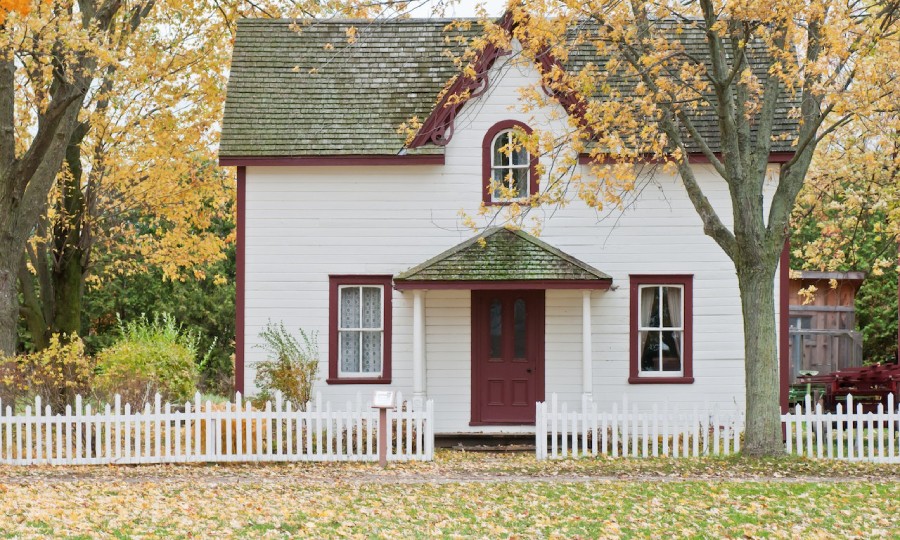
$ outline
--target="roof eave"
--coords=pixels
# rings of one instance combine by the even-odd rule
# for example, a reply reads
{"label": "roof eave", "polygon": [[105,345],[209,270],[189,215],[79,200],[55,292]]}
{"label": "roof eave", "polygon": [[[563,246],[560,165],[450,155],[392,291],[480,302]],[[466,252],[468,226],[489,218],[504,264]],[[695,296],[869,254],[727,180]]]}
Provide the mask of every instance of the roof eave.
{"label": "roof eave", "polygon": [[591,280],[567,279],[498,280],[419,280],[394,278],[394,288],[401,291],[406,290],[608,290],[612,284],[612,278]]}

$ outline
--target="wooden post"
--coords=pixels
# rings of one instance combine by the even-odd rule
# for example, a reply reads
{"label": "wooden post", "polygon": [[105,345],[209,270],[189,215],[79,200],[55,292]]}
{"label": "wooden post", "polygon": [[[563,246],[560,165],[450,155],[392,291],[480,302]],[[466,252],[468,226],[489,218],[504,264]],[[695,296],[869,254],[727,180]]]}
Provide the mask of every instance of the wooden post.
{"label": "wooden post", "polygon": [[582,293],[582,393],[583,400],[592,401],[592,325],[591,302],[591,290],[583,290]]}
{"label": "wooden post", "polygon": [[383,467],[387,467],[388,440],[387,438],[389,429],[387,415],[387,411],[394,408],[394,391],[376,391],[373,398],[372,407],[379,409],[378,446],[379,464]]}
{"label": "wooden post", "polygon": [[383,408],[379,408],[379,423],[378,446],[379,463],[381,467],[386,468],[387,464],[387,433],[388,429],[387,422],[387,408],[381,407]]}
{"label": "wooden post", "polygon": [[414,389],[413,398],[424,403],[426,395],[426,363],[425,340],[425,304],[424,297],[425,291],[416,289],[413,293],[413,381]]}

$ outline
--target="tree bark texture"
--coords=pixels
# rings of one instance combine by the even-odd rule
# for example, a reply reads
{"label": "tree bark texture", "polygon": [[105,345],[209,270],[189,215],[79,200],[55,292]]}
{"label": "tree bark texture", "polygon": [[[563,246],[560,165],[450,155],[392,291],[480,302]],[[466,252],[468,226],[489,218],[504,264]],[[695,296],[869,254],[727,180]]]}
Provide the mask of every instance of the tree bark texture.
{"label": "tree bark texture", "polygon": [[[0,357],[11,356],[15,353],[17,342],[17,336],[16,325],[18,320],[19,308],[16,285],[18,268],[22,253],[21,247],[2,230],[4,220],[0,219],[0,235],[7,237],[0,240]],[[20,254],[18,258],[14,257],[16,253]]]}
{"label": "tree bark texture", "polygon": [[750,263],[736,264],[741,298],[744,336],[746,392],[746,421],[744,453],[753,456],[763,456],[783,453],[783,445],[780,416],[780,404],[779,364],[777,351],[774,277],[778,259],[755,265]]}

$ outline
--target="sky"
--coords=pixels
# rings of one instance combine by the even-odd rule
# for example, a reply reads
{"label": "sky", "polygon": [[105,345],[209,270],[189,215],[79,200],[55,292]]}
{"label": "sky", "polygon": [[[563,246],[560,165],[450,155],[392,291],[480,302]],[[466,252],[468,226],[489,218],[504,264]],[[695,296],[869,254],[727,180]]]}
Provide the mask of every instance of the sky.
{"label": "sky", "polygon": [[[485,5],[489,15],[499,17],[503,12],[508,0],[459,0],[446,8],[444,16],[449,17],[473,17],[477,15],[476,11],[477,5]],[[424,2],[422,6],[417,7],[410,12],[413,17],[431,17],[433,8],[442,2],[433,0]]]}

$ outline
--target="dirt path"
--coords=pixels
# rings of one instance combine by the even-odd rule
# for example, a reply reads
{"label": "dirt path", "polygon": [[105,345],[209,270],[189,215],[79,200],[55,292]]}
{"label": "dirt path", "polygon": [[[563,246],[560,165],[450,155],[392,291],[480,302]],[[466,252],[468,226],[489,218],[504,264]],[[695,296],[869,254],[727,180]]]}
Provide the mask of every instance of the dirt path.
{"label": "dirt path", "polygon": [[94,467],[0,467],[0,485],[53,485],[73,483],[215,485],[269,485],[305,483],[311,485],[342,483],[351,485],[374,484],[390,485],[497,483],[587,483],[644,482],[661,483],[684,482],[758,482],[791,483],[900,482],[895,476],[851,475],[809,475],[755,474],[738,471],[723,470],[715,474],[694,474],[682,472],[636,471],[629,474],[608,474],[601,465],[576,472],[557,471],[550,467],[543,470],[526,471],[506,470],[478,470],[485,462],[474,459],[472,470],[460,469],[459,464],[449,465],[445,463],[392,465],[384,470],[373,464],[287,464],[102,466]]}

